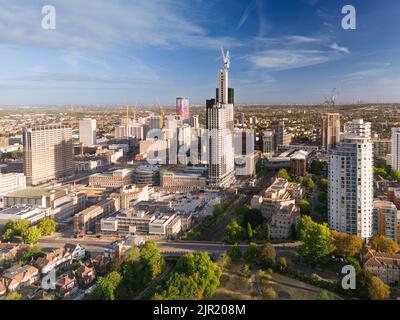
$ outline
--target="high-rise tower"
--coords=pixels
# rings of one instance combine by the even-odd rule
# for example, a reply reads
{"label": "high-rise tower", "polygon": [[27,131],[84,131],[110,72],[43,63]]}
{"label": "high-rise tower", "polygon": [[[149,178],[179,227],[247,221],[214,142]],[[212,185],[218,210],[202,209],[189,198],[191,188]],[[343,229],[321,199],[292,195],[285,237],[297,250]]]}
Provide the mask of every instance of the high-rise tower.
{"label": "high-rise tower", "polygon": [[23,129],[23,149],[24,171],[28,185],[37,185],[51,180],[57,178],[73,174],[74,170],[72,140],[72,128],[68,125],[54,124],[48,125],[40,125]]}
{"label": "high-rise tower", "polygon": [[344,129],[344,133],[340,142],[336,149],[332,149],[329,156],[329,183],[328,220],[330,228],[339,231],[357,235],[367,241],[371,238],[372,234],[373,186],[373,148],[370,133],[371,124],[359,119],[345,124]]}
{"label": "high-rise tower", "polygon": [[229,51],[225,54],[222,49],[222,54],[224,62],[224,67],[218,72],[218,78],[219,88],[216,89],[216,99],[207,100],[206,107],[206,126],[208,134],[208,183],[213,186],[218,187],[226,187],[230,185],[234,182],[234,147],[233,143],[234,135],[234,118],[233,111],[234,93],[233,89],[228,87],[228,71],[230,66]]}
{"label": "high-rise tower", "polygon": [[92,146],[96,144],[96,119],[86,118],[79,120],[79,128],[80,142],[85,146]]}
{"label": "high-rise tower", "polygon": [[322,146],[325,150],[329,151],[330,149],[334,148],[339,144],[340,140],[340,113],[328,113],[322,117],[322,134],[321,138],[322,142]]}
{"label": "high-rise tower", "polygon": [[392,128],[391,133],[391,161],[392,169],[395,170],[399,170],[400,168],[400,128]]}

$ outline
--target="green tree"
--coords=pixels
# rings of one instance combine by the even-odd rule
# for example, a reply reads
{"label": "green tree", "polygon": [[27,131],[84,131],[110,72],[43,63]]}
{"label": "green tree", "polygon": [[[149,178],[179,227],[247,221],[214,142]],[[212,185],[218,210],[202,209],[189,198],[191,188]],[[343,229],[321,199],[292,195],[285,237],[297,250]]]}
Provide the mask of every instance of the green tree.
{"label": "green tree", "polygon": [[186,275],[174,272],[168,279],[166,283],[165,288],[160,292],[155,294],[152,299],[155,300],[193,300],[197,298],[199,293],[197,284],[194,278],[186,276]]}
{"label": "green tree", "polygon": [[231,266],[232,260],[228,253],[226,251],[218,260],[217,262],[218,266],[222,269],[227,269]]}
{"label": "green tree", "polygon": [[317,175],[322,175],[325,167],[327,164],[326,162],[317,160],[313,160],[311,164],[311,173]]}
{"label": "green tree", "polygon": [[236,215],[237,223],[242,226],[246,225],[248,223],[245,223],[245,217],[246,213],[252,209],[250,205],[248,204],[246,204],[241,207],[241,208],[236,211]]}
{"label": "green tree", "polygon": [[392,169],[391,174],[392,177],[395,181],[400,182],[400,170],[393,170]]}
{"label": "green tree", "polygon": [[140,254],[141,264],[143,265],[142,272],[144,283],[148,282],[155,279],[163,270],[165,266],[165,260],[161,255],[156,245],[153,241],[146,241],[145,245],[140,249]]}
{"label": "green tree", "polygon": [[33,260],[35,260],[39,257],[43,256],[44,254],[43,250],[41,248],[37,247],[30,247],[32,248],[28,248],[23,254],[21,258],[21,261],[22,265],[30,264]]}
{"label": "green tree", "polygon": [[304,215],[310,215],[312,210],[312,206],[311,206],[310,202],[304,199],[302,199],[298,201],[297,204],[299,206],[301,214]]}
{"label": "green tree", "polygon": [[305,179],[303,183],[303,185],[305,188],[307,193],[308,193],[312,192],[315,186],[315,184],[311,177],[310,177],[306,179]]}
{"label": "green tree", "polygon": [[256,283],[260,286],[263,286],[266,282],[267,281],[272,279],[271,274],[270,274],[265,271],[261,269],[260,269],[256,271],[255,279]]}
{"label": "green tree", "polygon": [[123,278],[121,286],[121,291],[129,296],[133,296],[144,284],[145,286],[144,280],[142,276],[143,268],[141,264],[140,257],[140,252],[138,248],[134,244],[124,255],[119,262],[119,266],[114,270],[121,271]]}
{"label": "green tree", "polygon": [[240,275],[245,279],[250,279],[251,277],[251,272],[250,268],[248,264],[244,264],[241,270]]}
{"label": "green tree", "polygon": [[387,178],[388,173],[385,168],[374,168],[373,171],[374,176],[380,176],[384,178]]}
{"label": "green tree", "polygon": [[278,178],[280,178],[285,179],[289,181],[290,180],[290,176],[287,170],[285,169],[280,169],[278,172]]}
{"label": "green tree", "polygon": [[121,275],[117,272],[114,271],[109,273],[106,277],[99,277],[96,283],[96,286],[91,295],[92,299],[97,300],[115,300],[115,292],[118,287],[120,284],[122,279]]}
{"label": "green tree", "polygon": [[275,265],[276,257],[276,252],[274,248],[271,243],[267,243],[262,247],[260,255],[260,262],[262,266],[266,269],[267,268],[273,267],[274,263]]}
{"label": "green tree", "polygon": [[262,230],[262,225],[259,225],[254,229],[253,234],[253,238],[257,240],[264,240],[264,236]]}
{"label": "green tree", "polygon": [[229,224],[226,229],[226,232],[225,239],[227,242],[232,244],[233,243],[240,242],[243,238],[243,229],[238,223],[236,219],[233,219]]}
{"label": "green tree", "polygon": [[259,257],[260,251],[256,243],[251,242],[248,246],[244,256],[245,256],[245,260],[250,263],[252,263],[256,261]]}
{"label": "green tree", "polygon": [[385,284],[376,276],[365,270],[361,270],[358,274],[356,278],[356,288],[357,296],[362,299],[380,300],[384,300],[390,298],[390,291],[389,287]]}
{"label": "green tree", "polygon": [[262,295],[264,300],[277,300],[278,296],[276,292],[272,287],[268,287],[268,288],[262,291]]}
{"label": "green tree", "polygon": [[328,190],[328,179],[325,178],[321,178],[319,181],[320,189],[325,192],[329,191]]}
{"label": "green tree", "polygon": [[249,224],[248,222],[247,227],[247,237],[250,242],[253,239],[254,235],[250,222]]}
{"label": "green tree", "polygon": [[4,300],[21,300],[22,298],[22,297],[21,293],[17,292],[11,292],[7,294],[4,298]]}
{"label": "green tree", "polygon": [[[161,288],[158,288],[156,293],[153,297],[153,299],[204,299],[202,298],[210,299],[214,294],[216,289],[220,284],[219,279],[222,273],[220,267],[210,259],[210,257],[207,252],[203,252],[196,254],[187,254],[179,259],[175,268],[175,273],[182,275],[176,279],[172,279],[171,282],[167,282],[165,286]],[[185,280],[184,278],[189,278],[189,280]]]}
{"label": "green tree", "polygon": [[10,221],[5,224],[2,230],[2,237],[4,241],[8,241],[12,238],[16,236],[20,236],[29,228],[30,224],[29,220],[24,219],[22,220],[14,221]]}
{"label": "green tree", "polygon": [[229,248],[227,252],[230,257],[231,257],[232,261],[234,261],[236,262],[240,260],[242,256],[242,253],[237,243]]}
{"label": "green tree", "polygon": [[319,224],[313,221],[310,217],[306,216],[301,216],[299,223],[299,230],[298,234],[303,242],[303,244],[300,249],[299,253],[305,260],[313,265],[324,264],[329,260],[330,256],[334,249],[333,241],[333,237],[328,227],[324,224]]}
{"label": "green tree", "polygon": [[270,226],[271,225],[267,224],[265,230],[265,241],[269,242],[270,240],[271,235],[270,230]]}
{"label": "green tree", "polygon": [[4,229],[3,232],[2,237],[3,241],[7,241],[6,242],[11,240],[14,235],[14,231],[11,229]]}
{"label": "green tree", "polygon": [[39,241],[41,237],[41,233],[40,229],[35,226],[31,226],[22,233],[22,238],[24,242],[25,243],[29,244],[33,244]]}
{"label": "green tree", "polygon": [[22,220],[16,221],[12,223],[12,228],[14,231],[14,235],[17,236],[22,236],[22,233],[27,230],[30,226],[30,222],[28,220],[24,219]]}
{"label": "green tree", "polygon": [[250,223],[252,228],[256,228],[258,226],[262,224],[263,220],[262,215],[260,210],[256,209],[250,209],[245,213],[243,221],[243,226],[246,227],[248,223]]}
{"label": "green tree", "polygon": [[278,266],[280,271],[282,272],[286,272],[288,267],[287,261],[285,257],[280,257],[278,260]]}
{"label": "green tree", "polygon": [[350,265],[354,267],[357,274],[362,270],[361,266],[359,261],[353,257],[350,256],[345,258],[344,262],[346,265]]}
{"label": "green tree", "polygon": [[321,191],[320,193],[319,191],[318,197],[318,201],[322,203],[326,203],[327,201],[327,193],[323,191]]}
{"label": "green tree", "polygon": [[298,225],[297,224],[296,235],[298,240],[303,241],[306,237],[307,234],[310,230],[313,224],[313,221],[311,217],[307,215],[305,215],[300,217]]}
{"label": "green tree", "polygon": [[370,244],[371,248],[377,251],[378,251],[391,254],[397,253],[399,250],[399,246],[397,242],[389,238],[382,236],[375,236],[370,240]]}
{"label": "green tree", "polygon": [[41,220],[39,224],[39,228],[43,236],[48,236],[52,234],[56,231],[56,223],[53,219],[47,218],[45,218]]}

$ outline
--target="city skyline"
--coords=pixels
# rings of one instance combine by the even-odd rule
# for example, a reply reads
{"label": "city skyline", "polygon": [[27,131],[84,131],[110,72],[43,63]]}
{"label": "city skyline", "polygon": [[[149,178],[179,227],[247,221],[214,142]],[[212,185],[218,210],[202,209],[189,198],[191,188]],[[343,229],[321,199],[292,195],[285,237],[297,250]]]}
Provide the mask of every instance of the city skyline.
{"label": "city skyline", "polygon": [[[343,1],[334,2],[312,0],[277,2],[256,0],[248,1],[216,1],[211,3],[199,0],[188,4],[181,1],[169,1],[102,3],[89,1],[83,4],[75,1],[52,1],[57,13],[56,30],[42,30],[41,23],[42,1],[33,1],[28,4],[1,2],[2,12],[5,17],[0,32],[0,65],[3,71],[0,88],[3,97],[2,104],[44,104],[142,104],[151,105],[164,104],[173,105],[176,97],[187,96],[193,104],[203,104],[214,86],[215,76],[206,70],[214,70],[221,63],[220,46],[230,50],[233,64],[230,80],[237,93],[237,104],[277,103],[322,103],[335,87],[339,89],[338,103],[371,102],[395,102],[400,100],[397,56],[400,50],[394,38],[400,26],[394,15],[400,4],[389,0],[378,3],[374,1],[352,1],[357,13],[357,30],[343,30],[341,26]],[[292,10],[286,9],[289,3]]]}

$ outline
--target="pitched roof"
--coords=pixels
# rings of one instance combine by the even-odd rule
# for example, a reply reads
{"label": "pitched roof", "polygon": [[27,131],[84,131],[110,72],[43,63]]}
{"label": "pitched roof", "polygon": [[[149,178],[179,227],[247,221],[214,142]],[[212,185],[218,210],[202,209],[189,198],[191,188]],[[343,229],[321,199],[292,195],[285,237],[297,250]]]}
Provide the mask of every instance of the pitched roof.
{"label": "pitched roof", "polygon": [[64,259],[70,252],[65,250],[64,248],[60,248],[48,253],[44,256],[42,257],[38,257],[33,264],[41,268],[54,262]]}
{"label": "pitched roof", "polygon": [[57,285],[62,286],[62,287],[66,286],[72,282],[76,281],[75,280],[75,278],[73,274],[63,274],[57,281]]}
{"label": "pitched roof", "polygon": [[370,249],[368,249],[368,250],[364,256],[365,261],[364,266],[382,267],[391,266],[396,266],[400,269],[400,254],[391,254],[380,252]]}
{"label": "pitched roof", "polygon": [[31,278],[34,274],[38,273],[39,271],[38,269],[30,265],[26,265],[22,267],[16,265],[11,268],[8,269],[3,273],[3,277],[19,283]]}
{"label": "pitched roof", "polygon": [[81,264],[81,265],[75,272],[78,276],[82,278],[83,277],[87,276],[89,273],[94,271],[94,269],[87,266],[83,264]]}

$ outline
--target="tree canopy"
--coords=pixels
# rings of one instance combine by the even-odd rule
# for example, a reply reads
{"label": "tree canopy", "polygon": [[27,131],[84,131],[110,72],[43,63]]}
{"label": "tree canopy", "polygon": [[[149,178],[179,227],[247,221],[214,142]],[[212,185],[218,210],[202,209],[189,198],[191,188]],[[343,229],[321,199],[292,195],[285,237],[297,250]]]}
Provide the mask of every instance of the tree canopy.
{"label": "tree canopy", "polygon": [[162,272],[165,266],[165,260],[161,255],[156,245],[153,241],[146,241],[145,245],[140,249],[140,258],[142,266],[143,266],[142,271],[143,280],[146,282],[153,280]]}
{"label": "tree canopy", "polygon": [[350,235],[346,233],[339,232],[332,230],[333,239],[334,239],[333,243],[335,247],[335,255],[345,257],[352,257],[359,253],[362,250],[363,246],[363,240],[359,237],[355,235]]}
{"label": "tree canopy", "polygon": [[232,261],[237,261],[241,259],[242,255],[242,253],[238,245],[236,244],[229,248],[227,252],[230,257],[231,257]]}
{"label": "tree canopy", "polygon": [[251,242],[248,246],[244,256],[245,256],[246,261],[250,263],[254,262],[259,258],[260,252],[260,251],[256,243]]}
{"label": "tree canopy", "polygon": [[308,216],[301,216],[298,226],[298,236],[301,241],[303,241],[303,245],[301,247],[299,252],[302,258],[309,263],[313,265],[323,264],[327,262],[330,258],[330,254],[334,251],[333,237],[329,229],[326,224],[319,224],[315,222]]}
{"label": "tree canopy", "polygon": [[22,232],[22,238],[24,242],[25,243],[29,244],[33,244],[39,241],[41,237],[41,231],[38,227],[34,226],[32,226]]}
{"label": "tree canopy", "polygon": [[47,218],[45,218],[40,221],[39,226],[38,226],[43,236],[48,236],[52,234],[56,231],[56,223],[53,219]]}
{"label": "tree canopy", "polygon": [[92,299],[99,300],[115,300],[115,292],[118,287],[120,284],[122,279],[121,275],[117,272],[116,271],[112,271],[105,277],[99,277],[96,283],[96,286],[94,290],[91,295]]}
{"label": "tree canopy", "polygon": [[232,243],[240,242],[244,237],[244,231],[241,225],[240,226],[236,219],[233,219],[229,224],[226,229],[225,234],[226,232],[225,239],[228,243],[234,244]]}
{"label": "tree canopy", "polygon": [[282,170],[281,168],[278,172],[278,178],[287,179],[285,180],[290,180],[290,176],[287,170],[283,168]]}
{"label": "tree canopy", "polygon": [[25,232],[30,226],[30,222],[25,219],[21,219],[23,220],[14,221],[10,221],[5,224],[2,231],[2,237],[4,241],[8,241],[12,238],[16,236],[22,236],[23,232]]}
{"label": "tree canopy", "polygon": [[275,263],[276,259],[276,252],[274,248],[271,243],[266,243],[261,249],[260,258],[260,262],[263,267],[266,268],[272,267]]}
{"label": "tree canopy", "polygon": [[20,261],[23,265],[30,264],[32,260],[36,260],[39,257],[43,256],[44,254],[43,250],[41,248],[37,247],[30,247],[32,248],[28,248],[23,254]]}
{"label": "tree canopy", "polygon": [[196,254],[188,254],[180,258],[177,263],[173,274],[170,276],[165,285],[159,288],[153,297],[153,299],[159,300],[166,299],[172,300],[191,299],[206,299],[211,298],[214,294],[216,289],[219,285],[219,280],[222,272],[219,266],[211,260],[207,252],[203,252]]}
{"label": "tree canopy", "polygon": [[384,300],[390,298],[390,289],[380,278],[365,270],[363,270],[358,273],[356,280],[357,296],[362,299],[380,300]]}
{"label": "tree canopy", "polygon": [[299,206],[301,214],[304,215],[310,215],[312,210],[312,207],[309,201],[304,199],[302,199],[298,201],[297,204]]}
{"label": "tree canopy", "polygon": [[391,254],[397,253],[399,250],[399,246],[397,242],[389,238],[382,236],[375,236],[377,237],[373,237],[370,241],[371,248],[377,251],[378,251]]}

